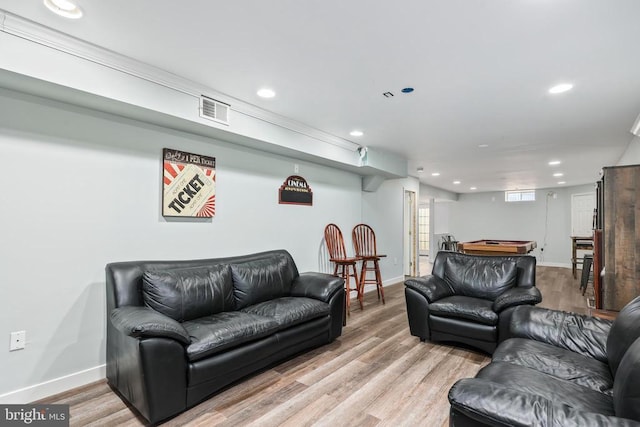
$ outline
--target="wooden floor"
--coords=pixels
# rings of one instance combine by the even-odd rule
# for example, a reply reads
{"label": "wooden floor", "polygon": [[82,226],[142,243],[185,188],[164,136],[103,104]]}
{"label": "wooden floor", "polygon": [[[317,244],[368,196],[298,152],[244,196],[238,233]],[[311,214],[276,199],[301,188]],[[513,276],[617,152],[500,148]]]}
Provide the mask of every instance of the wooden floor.
{"label": "wooden floor", "polygon": [[[364,311],[354,308],[342,336],[334,342],[304,354],[243,381],[163,424],[167,426],[394,426],[448,426],[449,407],[447,393],[452,384],[460,378],[471,377],[489,361],[489,357],[479,352],[440,344],[424,343],[409,334],[402,283],[385,288],[386,305],[379,304],[375,293],[366,294]],[[41,402],[70,404],[71,426],[95,425],[140,426],[146,423],[116,395],[104,380],[45,399]],[[544,296],[541,306],[583,313],[588,313],[585,299],[578,290],[578,281],[572,278],[571,269],[548,267],[537,267],[537,284]]]}

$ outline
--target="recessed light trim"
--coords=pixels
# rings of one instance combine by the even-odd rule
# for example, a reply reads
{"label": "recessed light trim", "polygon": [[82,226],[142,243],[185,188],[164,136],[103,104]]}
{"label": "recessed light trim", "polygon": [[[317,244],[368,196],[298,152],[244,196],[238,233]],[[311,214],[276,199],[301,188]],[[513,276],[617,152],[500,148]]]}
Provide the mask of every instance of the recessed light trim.
{"label": "recessed light trim", "polygon": [[356,137],[360,137],[364,135],[364,132],[359,130],[354,130],[350,132],[350,135]]}
{"label": "recessed light trim", "polygon": [[547,91],[551,94],[558,94],[566,92],[572,89],[573,88],[573,84],[569,83],[564,83],[553,86]]}
{"label": "recessed light trim", "polygon": [[82,9],[81,9],[74,3],[68,0],[44,0],[44,4],[49,10],[58,15],[66,18],[73,19],[80,19],[83,15]]}
{"label": "recessed light trim", "polygon": [[259,97],[266,98],[266,99],[275,97],[276,94],[275,91],[269,88],[262,88],[257,91],[257,94]]}
{"label": "recessed light trim", "polygon": [[553,176],[554,177],[562,177],[564,174],[560,172],[556,172],[558,173],[554,173]]}
{"label": "recessed light trim", "polygon": [[566,184],[566,181],[559,181],[557,184],[561,185]]}
{"label": "recessed light trim", "polygon": [[470,190],[477,190],[477,187],[470,187]]}
{"label": "recessed light trim", "polygon": [[431,175],[434,177],[440,176],[440,173],[438,172],[433,172]]}
{"label": "recessed light trim", "polygon": [[478,148],[486,148],[490,146],[487,144],[480,144],[479,143]]}
{"label": "recessed light trim", "polygon": [[548,162],[548,165],[553,166],[561,164],[561,161],[559,160],[553,160]]}
{"label": "recessed light trim", "polygon": [[455,181],[453,181],[454,186],[455,185],[457,185],[461,184],[461,181],[457,180]]}

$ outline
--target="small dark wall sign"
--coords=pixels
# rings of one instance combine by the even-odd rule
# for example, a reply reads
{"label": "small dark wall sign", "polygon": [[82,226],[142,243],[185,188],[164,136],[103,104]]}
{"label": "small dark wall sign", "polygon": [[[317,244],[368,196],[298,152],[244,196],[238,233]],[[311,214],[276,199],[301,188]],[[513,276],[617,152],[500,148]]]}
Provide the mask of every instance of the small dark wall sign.
{"label": "small dark wall sign", "polygon": [[291,204],[312,206],[313,202],[313,194],[307,182],[303,177],[294,175],[287,178],[279,190],[279,204]]}

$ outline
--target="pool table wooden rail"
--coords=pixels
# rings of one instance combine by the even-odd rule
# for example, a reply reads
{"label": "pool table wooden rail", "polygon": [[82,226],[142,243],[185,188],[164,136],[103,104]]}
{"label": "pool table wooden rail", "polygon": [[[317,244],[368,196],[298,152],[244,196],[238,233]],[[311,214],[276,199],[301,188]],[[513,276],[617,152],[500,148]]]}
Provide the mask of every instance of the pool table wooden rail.
{"label": "pool table wooden rail", "polygon": [[467,254],[486,255],[524,255],[530,252],[537,247],[536,241],[505,240],[485,239],[458,243],[458,249],[462,252]]}

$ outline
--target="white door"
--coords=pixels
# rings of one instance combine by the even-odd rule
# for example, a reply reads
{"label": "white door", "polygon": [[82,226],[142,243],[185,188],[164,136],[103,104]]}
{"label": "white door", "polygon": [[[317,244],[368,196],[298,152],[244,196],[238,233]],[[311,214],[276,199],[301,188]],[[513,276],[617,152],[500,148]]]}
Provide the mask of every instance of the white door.
{"label": "white door", "polygon": [[571,198],[572,228],[571,236],[586,237],[591,237],[593,233],[593,220],[594,210],[596,206],[596,193],[592,193],[572,194]]}

